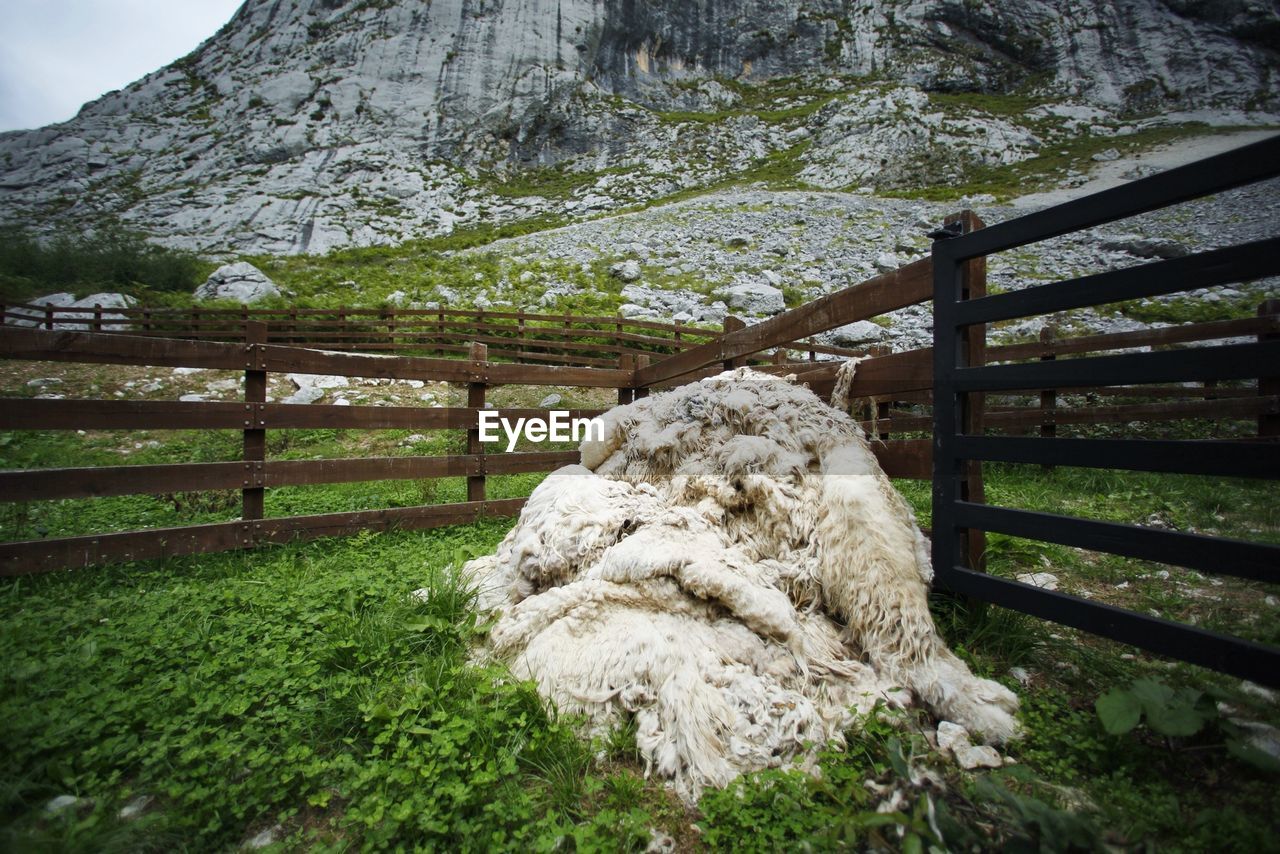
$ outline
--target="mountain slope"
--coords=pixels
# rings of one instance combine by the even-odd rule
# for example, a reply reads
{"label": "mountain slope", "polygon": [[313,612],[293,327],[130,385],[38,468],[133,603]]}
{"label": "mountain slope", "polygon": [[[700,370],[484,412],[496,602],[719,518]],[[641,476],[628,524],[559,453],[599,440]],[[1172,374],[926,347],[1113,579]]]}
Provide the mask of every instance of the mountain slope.
{"label": "mountain slope", "polygon": [[[547,213],[580,215],[715,182],[765,164],[794,182],[829,188],[961,181],[971,168],[1019,161],[1075,135],[1127,133],[1130,113],[1172,108],[1275,110],[1280,16],[1272,2],[1199,0],[919,2],[704,0],[437,0],[429,4],[404,0],[248,0],[222,30],[187,58],[86,106],[73,121],[39,130],[0,135],[0,220],[88,223],[109,214],[157,235],[166,242],[207,251],[320,252],[336,246],[390,243],[475,222],[499,222]],[[1017,89],[1021,98],[992,102],[967,93],[1006,95]]]}

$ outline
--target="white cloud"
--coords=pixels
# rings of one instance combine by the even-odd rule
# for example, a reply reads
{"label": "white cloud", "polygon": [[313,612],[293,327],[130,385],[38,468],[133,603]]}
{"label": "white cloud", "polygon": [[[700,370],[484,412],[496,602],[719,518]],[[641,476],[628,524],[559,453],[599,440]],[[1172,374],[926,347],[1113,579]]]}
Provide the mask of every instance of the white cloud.
{"label": "white cloud", "polygon": [[72,118],[83,104],[111,90],[118,89],[183,56],[215,33],[233,14],[242,0],[22,0],[5,0],[0,29],[0,130],[37,127]]}

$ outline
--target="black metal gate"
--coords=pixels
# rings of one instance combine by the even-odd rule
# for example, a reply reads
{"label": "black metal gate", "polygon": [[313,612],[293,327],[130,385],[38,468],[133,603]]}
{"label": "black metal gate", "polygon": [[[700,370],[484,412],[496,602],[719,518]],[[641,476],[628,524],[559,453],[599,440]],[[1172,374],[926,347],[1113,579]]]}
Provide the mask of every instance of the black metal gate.
{"label": "black metal gate", "polygon": [[1272,479],[1280,478],[1280,443],[1247,441],[1037,438],[986,436],[970,427],[970,396],[996,391],[1280,376],[1280,340],[1204,348],[989,366],[967,364],[969,330],[991,322],[1243,281],[1280,273],[1280,238],[1273,238],[997,295],[967,299],[966,261],[1280,175],[1279,136],[984,229],[954,236],[943,235],[933,244],[934,294],[933,570],[940,587],[1158,653],[1269,685],[1280,685],[1280,649],[989,575],[970,566],[964,541],[969,530],[995,532],[1250,579],[1280,581],[1280,546],[985,505],[968,500],[965,475],[973,460]]}

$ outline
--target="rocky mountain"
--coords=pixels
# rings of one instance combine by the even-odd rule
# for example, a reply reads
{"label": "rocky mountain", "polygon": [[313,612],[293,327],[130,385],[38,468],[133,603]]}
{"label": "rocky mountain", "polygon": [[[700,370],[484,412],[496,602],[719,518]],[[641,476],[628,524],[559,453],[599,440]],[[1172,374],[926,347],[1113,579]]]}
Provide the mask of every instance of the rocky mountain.
{"label": "rocky mountain", "polygon": [[43,129],[0,134],[0,219],[51,226],[113,216],[173,244],[209,252],[315,253],[339,246],[393,243],[477,223],[497,223],[541,215],[580,217],[738,176],[772,178],[819,189],[887,188],[963,182],[977,171],[1024,160],[1082,138],[1138,136],[1173,114],[1225,123],[1275,123],[1280,105],[1280,6],[1269,0],[784,0],[247,0],[227,25],[189,56],[85,107],[74,120]]}

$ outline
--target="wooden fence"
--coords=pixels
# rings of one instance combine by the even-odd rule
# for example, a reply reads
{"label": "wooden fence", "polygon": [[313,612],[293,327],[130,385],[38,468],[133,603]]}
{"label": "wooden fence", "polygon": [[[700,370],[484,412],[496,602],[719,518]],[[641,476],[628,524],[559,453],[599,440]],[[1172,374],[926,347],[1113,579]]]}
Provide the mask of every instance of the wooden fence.
{"label": "wooden fence", "polygon": [[[353,336],[356,322],[369,340],[332,337],[333,313],[319,310],[254,311],[165,315],[150,309],[106,310],[106,314],[135,312],[124,335],[94,331],[116,321],[85,309],[48,309],[37,328],[4,327],[0,335],[1,358],[107,364],[208,368],[244,371],[243,402],[0,399],[0,430],[133,429],[232,429],[244,432],[241,461],[0,472],[0,500],[22,501],[240,488],[243,507],[240,521],[0,544],[0,574],[13,575],[109,562],[247,548],[262,544],[391,528],[428,528],[517,513],[524,499],[487,500],[485,476],[554,469],[578,459],[577,451],[486,454],[476,431],[488,388],[500,385],[612,388],[621,403],[755,360],[764,372],[795,375],[825,397],[832,391],[837,363],[813,363],[818,354],[867,357],[858,365],[850,396],[874,403],[874,451],[890,477],[931,478],[932,450],[927,412],[902,410],[931,403],[933,356],[931,348],[889,354],[816,346],[811,338],[834,328],[932,299],[933,269],[927,258],[829,295],[750,327],[730,317],[722,333],[648,321],[488,312],[427,312],[420,315],[349,310],[337,335]],[[1162,387],[1025,390],[1039,405],[988,407],[974,394],[967,429],[1055,430],[1061,424],[1091,424],[1193,417],[1258,419],[1260,436],[1280,434],[1277,379],[1263,376],[1256,385],[1225,388]],[[1257,317],[1120,334],[1039,341],[987,348],[983,326],[972,327],[964,343],[969,364],[1047,359],[1136,347],[1171,347],[1230,337],[1280,334],[1280,305],[1267,303]],[[467,502],[264,519],[264,490],[281,486],[466,476]],[[313,428],[465,430],[466,455],[285,461],[266,459],[267,430]],[[446,408],[267,404],[267,377],[272,371],[447,382],[467,388],[467,406]],[[966,292],[975,297],[985,293],[985,259],[974,259],[965,264]],[[1141,399],[1138,403],[1062,407],[1060,396],[1077,392],[1108,400]],[[982,501],[981,464],[971,463],[964,479],[967,499]],[[983,226],[968,210],[946,221],[967,233]],[[421,347],[450,353],[465,349],[466,359],[399,355]],[[447,324],[457,323],[456,337],[473,333],[465,348],[438,337]],[[501,362],[531,355],[565,361],[558,365]],[[974,565],[981,565],[982,538],[976,533],[968,546]],[[396,356],[332,351],[359,347],[394,351]],[[544,410],[508,409],[498,415],[528,418]],[[171,321],[187,338],[157,337]],[[66,322],[85,323],[89,331],[58,330]],[[307,336],[326,351],[297,346]],[[563,347],[585,341],[593,351]],[[600,410],[582,410],[571,417],[591,417]]]}
{"label": "wooden fence", "polygon": [[[2,321],[51,330],[106,332],[192,340],[247,342],[250,323],[265,324],[267,342],[330,350],[427,355],[467,354],[472,343],[488,344],[490,359],[596,367],[616,367],[620,356],[660,358],[678,353],[719,336],[723,330],[679,321],[670,323],[617,316],[582,316],[515,311],[379,308],[304,308],[272,309],[142,308],[65,307],[15,304],[0,306]],[[859,351],[807,341],[787,343],[813,360],[820,355],[847,357]],[[729,317],[724,328],[738,328],[739,320]]]}

